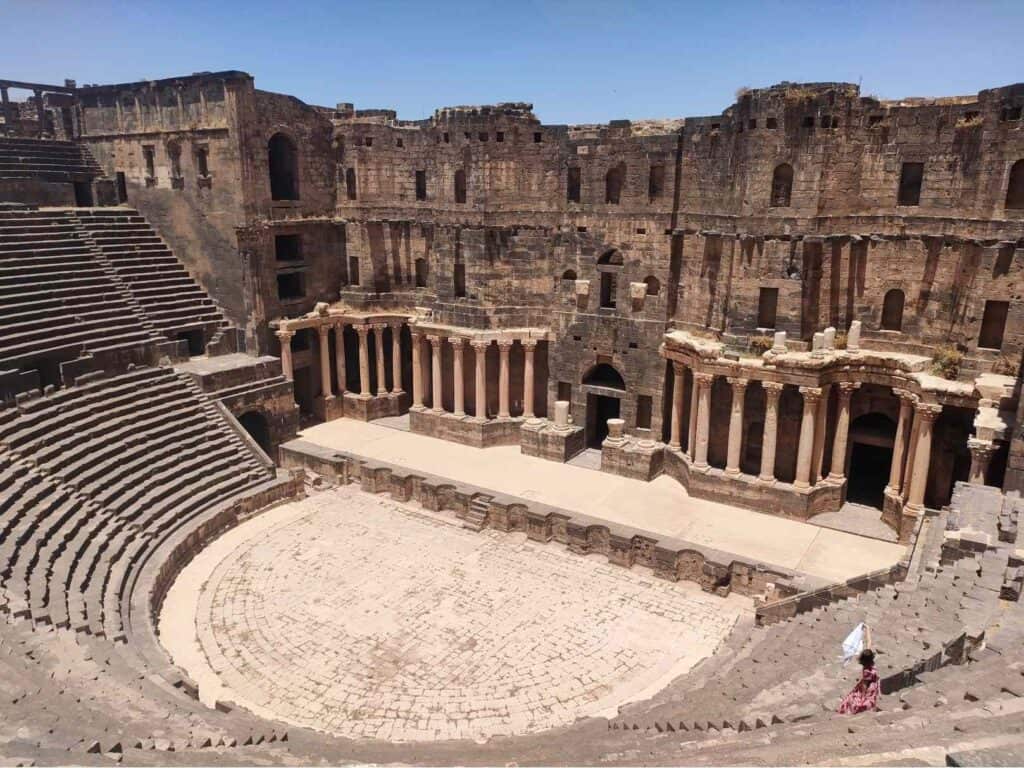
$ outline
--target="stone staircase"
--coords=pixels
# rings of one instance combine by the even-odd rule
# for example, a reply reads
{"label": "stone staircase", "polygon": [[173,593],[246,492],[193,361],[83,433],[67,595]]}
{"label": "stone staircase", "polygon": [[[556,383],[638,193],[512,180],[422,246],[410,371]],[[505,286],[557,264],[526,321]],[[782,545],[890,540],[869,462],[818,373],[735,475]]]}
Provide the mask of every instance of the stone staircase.
{"label": "stone staircase", "polygon": [[67,182],[89,180],[105,175],[92,155],[87,146],[73,142],[24,138],[0,137],[0,179],[36,179],[55,182]]}

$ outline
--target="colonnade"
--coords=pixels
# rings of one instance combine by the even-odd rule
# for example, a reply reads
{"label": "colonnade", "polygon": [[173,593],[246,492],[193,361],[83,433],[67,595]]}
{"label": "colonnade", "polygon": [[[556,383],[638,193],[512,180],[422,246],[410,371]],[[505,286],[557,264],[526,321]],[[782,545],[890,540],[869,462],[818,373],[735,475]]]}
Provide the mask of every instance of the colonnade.
{"label": "colonnade", "polygon": [[[358,338],[359,384],[358,396],[368,398],[375,396],[397,396],[403,394],[402,377],[401,333],[404,321],[357,323],[348,318],[334,318],[315,325],[319,339],[319,349],[321,392],[324,398],[346,395],[347,384],[345,328],[351,324]],[[276,335],[280,341],[282,373],[289,380],[293,380],[294,374],[291,341],[297,329],[286,328],[277,330]],[[392,339],[391,356],[392,386],[389,391],[386,385],[386,370],[384,334],[386,328],[391,328]],[[369,351],[369,338],[372,333],[374,339],[377,388],[375,393],[371,391],[371,367]],[[335,338],[335,364],[338,392],[334,391],[331,374],[330,335],[333,331]]]}
{"label": "colonnade", "polygon": [[513,344],[520,344],[524,351],[523,416],[528,419],[535,417],[535,392],[534,382],[535,354],[538,338],[516,338],[482,339],[429,333],[413,329],[412,334],[413,397],[411,402],[414,408],[423,409],[426,389],[423,377],[423,343],[429,343],[431,351],[431,368],[430,387],[432,406],[430,410],[435,413],[444,413],[442,391],[443,387],[442,348],[446,341],[451,345],[453,353],[453,405],[452,414],[458,417],[466,416],[464,377],[464,354],[467,341],[474,351],[475,363],[474,419],[480,421],[487,420],[488,383],[487,372],[487,351],[493,343],[497,345],[499,355],[498,400],[497,418],[511,418],[510,401],[511,393],[510,355]]}
{"label": "colonnade", "polygon": [[[860,384],[855,381],[817,386],[796,386],[803,400],[793,487],[798,490],[808,489],[820,482],[840,484],[845,480],[851,399]],[[909,510],[923,509],[931,456],[933,424],[943,408],[939,404],[923,402],[916,394],[896,389],[901,404],[889,481],[885,492],[904,499]],[[696,470],[708,469],[712,387],[716,374],[692,370],[693,382],[688,424],[683,424],[685,364],[673,361],[674,376],[669,448],[681,452],[683,429],[688,430],[687,457]],[[786,383],[772,380],[759,380],[766,396],[759,481],[772,484],[777,482],[775,471],[779,422],[779,401]],[[730,375],[726,379],[732,391],[727,442],[725,475],[740,475],[746,389],[754,379]],[[832,386],[837,388],[837,406],[830,466],[824,466],[828,403]],[[979,458],[979,469],[971,473],[984,475]]]}

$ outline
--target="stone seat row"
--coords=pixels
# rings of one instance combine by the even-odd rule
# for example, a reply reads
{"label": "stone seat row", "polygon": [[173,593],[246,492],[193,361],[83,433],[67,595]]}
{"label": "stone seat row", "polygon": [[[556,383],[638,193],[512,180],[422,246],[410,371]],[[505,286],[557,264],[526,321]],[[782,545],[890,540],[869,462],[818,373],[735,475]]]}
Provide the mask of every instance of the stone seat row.
{"label": "stone seat row", "polygon": [[678,686],[680,702],[670,699],[654,706],[637,705],[626,708],[613,727],[655,731],[698,726],[702,729],[743,723],[744,729],[777,722],[826,717],[850,686],[856,671],[844,670],[837,658],[839,645],[849,630],[861,620],[872,626],[884,691],[898,690],[916,683],[919,675],[962,661],[973,648],[980,647],[986,632],[1000,612],[999,593],[989,572],[998,570],[1000,563],[962,562],[947,568],[938,565],[939,540],[932,539],[929,559],[935,565],[905,582],[802,613],[785,623],[754,629],[735,653],[716,662],[712,678],[703,673],[683,677]]}

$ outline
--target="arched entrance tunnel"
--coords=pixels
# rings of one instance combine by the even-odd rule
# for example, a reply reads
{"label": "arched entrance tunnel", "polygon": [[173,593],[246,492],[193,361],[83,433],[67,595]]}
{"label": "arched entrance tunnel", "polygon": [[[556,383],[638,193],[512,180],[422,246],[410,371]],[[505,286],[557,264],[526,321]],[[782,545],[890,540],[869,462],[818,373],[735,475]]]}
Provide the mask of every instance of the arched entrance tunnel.
{"label": "arched entrance tunnel", "polygon": [[269,427],[266,417],[261,413],[257,411],[249,411],[239,416],[238,420],[241,425],[263,450],[266,454],[271,455],[271,450],[272,446]]}

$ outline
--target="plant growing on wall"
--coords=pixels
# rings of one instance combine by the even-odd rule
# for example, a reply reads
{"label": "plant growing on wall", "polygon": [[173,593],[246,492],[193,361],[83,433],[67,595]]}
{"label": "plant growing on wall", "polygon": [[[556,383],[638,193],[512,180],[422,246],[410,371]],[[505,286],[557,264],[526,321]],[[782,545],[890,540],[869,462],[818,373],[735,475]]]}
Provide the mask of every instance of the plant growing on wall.
{"label": "plant growing on wall", "polygon": [[950,345],[938,349],[934,354],[932,360],[932,373],[948,380],[957,380],[963,359],[963,354],[955,347]]}

